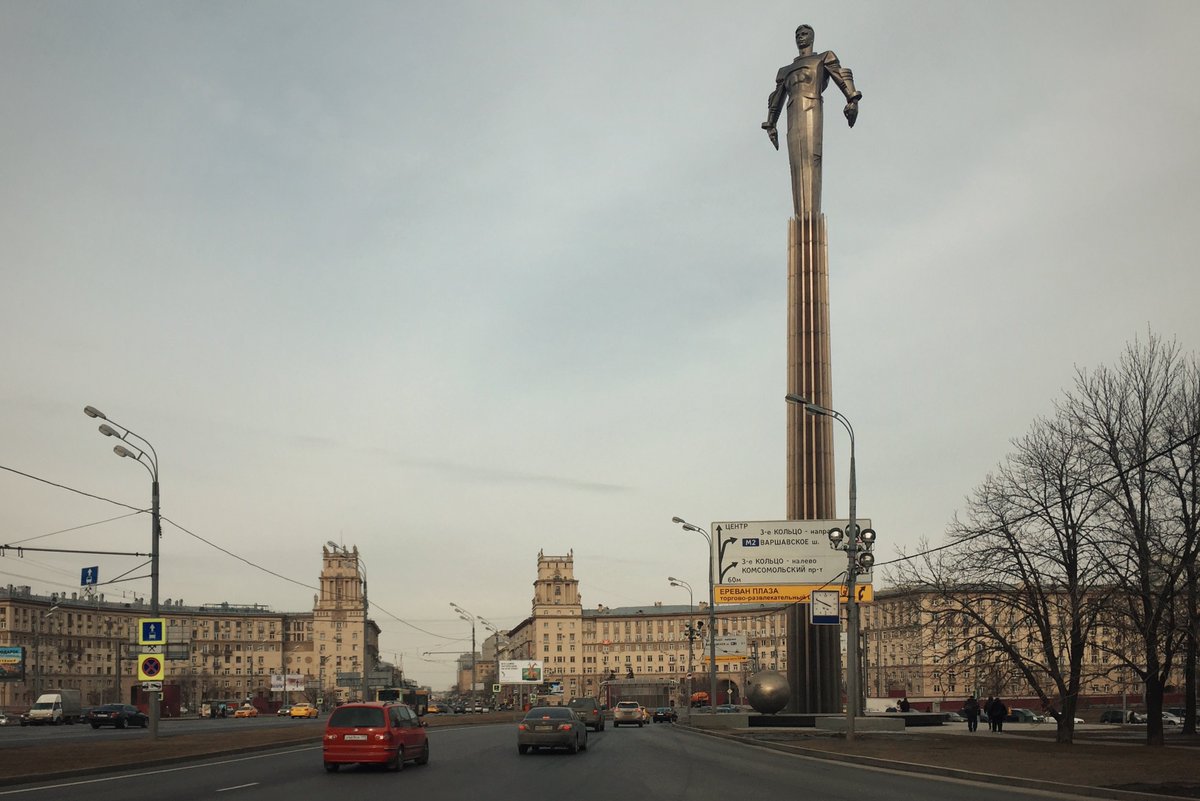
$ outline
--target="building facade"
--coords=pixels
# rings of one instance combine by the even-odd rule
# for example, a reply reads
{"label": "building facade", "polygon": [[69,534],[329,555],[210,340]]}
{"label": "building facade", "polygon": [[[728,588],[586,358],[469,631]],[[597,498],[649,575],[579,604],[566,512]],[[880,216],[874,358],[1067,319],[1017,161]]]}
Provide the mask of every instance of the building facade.
{"label": "building facade", "polygon": [[[379,627],[365,615],[358,550],[324,549],[319,593],[310,612],[275,612],[261,605],[212,604],[193,606],[169,599],[160,604],[158,616],[166,620],[167,640],[164,683],[178,685],[183,705],[195,711],[203,699],[250,699],[261,702],[322,698],[327,703],[359,697],[361,681],[339,681],[339,674],[357,674],[366,665],[377,667]],[[115,602],[80,593],[35,595],[28,586],[0,588],[0,647],[24,648],[25,679],[0,681],[0,707],[11,710],[26,709],[43,689],[53,687],[80,689],[85,705],[130,701],[137,686],[136,668],[138,619],[151,617],[150,605],[143,600]],[[272,675],[300,674],[305,690],[286,699],[282,692],[272,692]]]}
{"label": "building facade", "polygon": [[[543,661],[545,683],[561,683],[561,699],[586,696],[601,697],[603,684],[610,678],[647,677],[675,681],[677,703],[687,705],[693,691],[708,692],[708,650],[705,639],[688,637],[689,627],[709,627],[709,608],[703,601],[694,607],[656,602],[637,607],[612,608],[601,605],[585,610],[573,569],[573,553],[556,557],[539,552],[530,616],[511,630],[502,651],[504,659]],[[746,652],[717,658],[718,703],[744,703],[746,680],[757,669],[786,670],[785,606],[752,604],[718,606],[716,612],[718,636],[744,635]],[[515,688],[505,688],[503,693],[512,694]]]}

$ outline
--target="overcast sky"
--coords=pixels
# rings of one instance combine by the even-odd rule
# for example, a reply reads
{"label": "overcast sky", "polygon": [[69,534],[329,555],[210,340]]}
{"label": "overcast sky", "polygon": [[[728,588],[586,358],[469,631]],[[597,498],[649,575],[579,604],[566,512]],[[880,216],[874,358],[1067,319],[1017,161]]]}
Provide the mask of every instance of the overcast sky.
{"label": "overcast sky", "polygon": [[[0,2],[0,299],[0,542],[63,548],[147,551],[150,520],[120,507],[11,473],[12,469],[138,508],[149,505],[149,474],[116,455],[81,409],[89,403],[150,440],[161,458],[162,501],[164,526],[161,596],[191,603],[261,603],[281,611],[310,610],[324,541],[360,547],[386,658],[401,659],[408,675],[441,689],[453,681],[452,656],[423,653],[467,650],[471,631],[448,607],[451,601],[505,628],[529,615],[537,553],[573,554],[585,607],[688,602],[667,575],[706,585],[705,543],[669,521],[782,520],[785,484],[786,219],[792,212],[786,153],[773,150],[760,128],[776,70],[795,56],[793,29],[806,21],[853,72],[864,97],[855,129],[845,127],[837,87],[827,90],[824,205],[829,225],[834,404],[856,427],[859,512],[875,521],[881,562],[942,533],[964,499],[1071,382],[1075,368],[1115,363],[1125,344],[1151,330],[1193,352],[1200,341],[1199,95],[1194,86],[1200,7],[1196,2],[680,2]],[[41,592],[77,590],[80,567],[98,563],[104,581],[137,567],[136,558],[6,552],[0,581]],[[845,498],[847,441],[838,430],[838,497]],[[150,591],[142,580],[105,586],[106,597]],[[194,535],[295,581],[281,580],[208,546]]]}

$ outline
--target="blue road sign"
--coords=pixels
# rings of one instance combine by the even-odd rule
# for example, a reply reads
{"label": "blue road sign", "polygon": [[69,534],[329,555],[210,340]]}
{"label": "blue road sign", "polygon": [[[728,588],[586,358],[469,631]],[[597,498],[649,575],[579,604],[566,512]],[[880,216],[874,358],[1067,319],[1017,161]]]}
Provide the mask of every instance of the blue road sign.
{"label": "blue road sign", "polygon": [[81,568],[81,586],[93,586],[98,584],[98,566],[93,566],[89,567]]}
{"label": "blue road sign", "polygon": [[165,637],[165,620],[161,618],[144,618],[139,620],[139,644],[144,645],[164,644],[166,642]]}

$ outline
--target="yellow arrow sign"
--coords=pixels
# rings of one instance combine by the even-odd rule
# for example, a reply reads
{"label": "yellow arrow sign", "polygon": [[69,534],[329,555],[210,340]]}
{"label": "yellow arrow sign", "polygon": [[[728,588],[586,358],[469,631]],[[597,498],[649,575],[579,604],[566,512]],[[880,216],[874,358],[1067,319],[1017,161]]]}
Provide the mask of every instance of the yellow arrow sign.
{"label": "yellow arrow sign", "polygon": [[[842,603],[848,602],[849,598],[846,586],[836,587],[825,585],[806,584],[804,585],[722,585],[715,587],[715,603],[720,604],[759,603],[808,603],[811,592],[818,590],[827,590],[840,589]],[[874,603],[873,584],[857,584],[855,590],[856,601],[860,603]]]}

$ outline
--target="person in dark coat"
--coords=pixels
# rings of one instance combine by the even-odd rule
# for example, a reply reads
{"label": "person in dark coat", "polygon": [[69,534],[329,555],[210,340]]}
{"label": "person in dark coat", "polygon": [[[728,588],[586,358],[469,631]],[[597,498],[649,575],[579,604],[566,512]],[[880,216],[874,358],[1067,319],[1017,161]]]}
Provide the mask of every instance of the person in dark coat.
{"label": "person in dark coat", "polygon": [[900,712],[905,713],[909,712],[911,710],[911,706],[907,698],[903,696],[899,702],[899,708]]}
{"label": "person in dark coat", "polygon": [[988,708],[989,721],[991,722],[993,731],[1002,732],[1004,719],[1007,715],[1008,711],[1007,707],[999,697],[994,697]]}
{"label": "person in dark coat", "polygon": [[980,713],[980,706],[978,701],[973,695],[965,701],[962,712],[967,719],[969,733],[977,731],[978,721]]}

